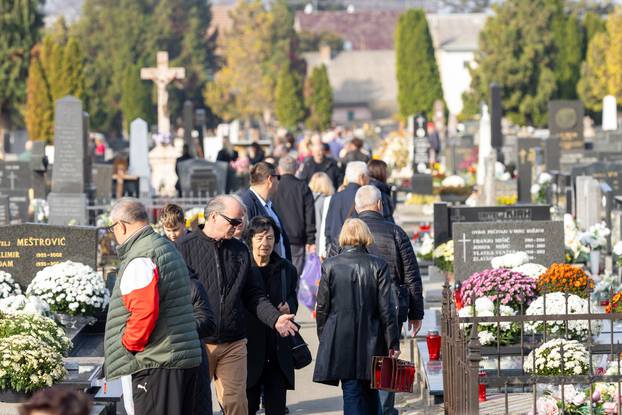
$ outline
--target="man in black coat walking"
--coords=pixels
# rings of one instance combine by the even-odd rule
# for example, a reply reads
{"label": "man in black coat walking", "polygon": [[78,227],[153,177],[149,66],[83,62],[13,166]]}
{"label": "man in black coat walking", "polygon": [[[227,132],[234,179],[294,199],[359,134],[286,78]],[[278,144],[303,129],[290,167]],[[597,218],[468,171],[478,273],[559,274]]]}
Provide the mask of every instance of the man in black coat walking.
{"label": "man in black coat walking", "polygon": [[307,158],[304,163],[302,170],[299,175],[299,178],[309,184],[310,181],[313,175],[318,172],[325,172],[331,179],[336,190],[341,185],[343,178],[343,176],[337,162],[333,159],[326,156],[324,145],[320,142],[314,142],[311,147],[312,157]]}
{"label": "man in black coat walking", "polygon": [[337,250],[339,236],[342,226],[346,219],[352,217],[356,217],[356,213],[354,204],[355,194],[360,187],[367,184],[369,180],[368,175],[367,167],[365,163],[360,161],[353,161],[347,165],[345,179],[348,183],[345,189],[332,196],[329,205],[326,222],[325,231],[329,252]]}
{"label": "man in black coat walking", "polygon": [[280,216],[273,208],[272,199],[278,190],[281,177],[277,172],[276,168],[273,164],[265,162],[260,162],[250,168],[250,188],[240,193],[239,195],[247,210],[247,221],[249,222],[256,216],[264,216],[271,217],[276,223],[281,233],[281,239],[279,244],[275,248],[275,252],[282,257],[292,261],[292,256],[289,237]]}
{"label": "man in black coat walking", "polygon": [[[424,312],[421,278],[416,256],[409,238],[403,229],[397,225],[384,219],[381,193],[375,186],[367,185],[358,189],[355,198],[355,207],[359,218],[367,224],[374,238],[374,244],[368,248],[370,253],[383,259],[388,263],[398,300],[398,322],[401,326],[408,318],[410,328],[415,334],[420,330]],[[383,415],[395,415],[399,412],[394,408],[394,394],[381,391],[380,396],[383,408]]]}
{"label": "man in black coat walking", "polygon": [[281,177],[276,194],[272,198],[274,209],[282,220],[282,224],[289,239],[292,255],[292,261],[300,276],[304,267],[306,254],[315,252],[315,238],[316,230],[314,200],[313,195],[307,183],[294,176],[297,167],[295,159],[290,156],[279,159],[279,172]]}
{"label": "man in black coat walking", "polygon": [[197,278],[206,287],[210,307],[214,314],[216,325],[215,333],[206,337],[206,345],[209,363],[210,377],[215,378],[215,387],[219,403],[227,415],[248,415],[248,408],[246,396],[247,367],[246,332],[245,310],[257,316],[267,326],[275,328],[282,337],[295,333],[296,328],[292,321],[294,316],[290,314],[281,314],[266,297],[261,282],[257,280],[257,275],[251,271],[251,261],[248,249],[242,242],[232,238],[236,228],[242,223],[243,207],[233,196],[222,195],[211,199],[205,209],[205,227],[183,237],[176,244],[189,270],[191,278]]}

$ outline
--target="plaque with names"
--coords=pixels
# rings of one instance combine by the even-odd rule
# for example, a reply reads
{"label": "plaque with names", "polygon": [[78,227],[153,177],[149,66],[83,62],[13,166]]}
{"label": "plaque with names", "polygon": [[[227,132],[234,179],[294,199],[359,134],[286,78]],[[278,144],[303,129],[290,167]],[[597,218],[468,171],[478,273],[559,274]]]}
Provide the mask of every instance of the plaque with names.
{"label": "plaque with names", "polygon": [[7,197],[9,202],[9,224],[17,224],[24,223],[29,221],[29,215],[28,210],[30,205],[29,190],[4,190],[0,189],[0,197]]}
{"label": "plaque with names", "polygon": [[504,206],[481,206],[477,207],[463,206],[450,206],[445,203],[434,203],[434,231],[435,247],[452,239],[452,231],[454,223],[463,222],[510,222],[533,221],[547,221],[551,219],[550,209],[550,205],[526,205]]}
{"label": "plaque with names", "polygon": [[554,263],[564,261],[564,232],[563,221],[534,221],[532,222],[479,223],[454,223],[453,228],[454,254],[454,268],[457,281],[463,281],[474,273],[491,268],[491,260],[495,257],[519,251],[526,252],[529,256],[529,262],[536,263],[547,267]]}
{"label": "plaque with names", "polygon": [[83,263],[95,268],[97,257],[97,229],[88,227],[69,227],[38,224],[7,225],[0,227],[0,270],[10,273],[24,290],[37,272],[46,267],[69,260]]}
{"label": "plaque with names", "polygon": [[5,195],[6,196],[0,196],[0,225],[8,225],[10,222],[10,213],[9,208],[10,210],[9,201],[9,197]]}
{"label": "plaque with names", "polygon": [[87,199],[85,194],[66,194],[50,193],[48,196],[48,200],[50,212],[54,212],[54,215],[50,215],[48,222],[53,225],[85,225],[88,223],[87,210]]}

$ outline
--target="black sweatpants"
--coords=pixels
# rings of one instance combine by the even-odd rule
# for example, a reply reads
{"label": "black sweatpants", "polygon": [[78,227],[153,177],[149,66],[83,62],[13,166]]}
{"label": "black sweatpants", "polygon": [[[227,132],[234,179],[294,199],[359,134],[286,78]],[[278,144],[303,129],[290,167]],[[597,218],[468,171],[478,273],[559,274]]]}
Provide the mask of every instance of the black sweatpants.
{"label": "black sweatpants", "polygon": [[174,369],[157,368],[143,370],[132,375],[132,386],[135,415],[187,415],[193,412],[194,399],[197,368],[185,369]]}
{"label": "black sweatpants", "polygon": [[266,362],[261,376],[257,384],[247,390],[248,409],[250,414],[254,415],[259,410],[260,400],[263,386],[263,401],[266,415],[284,415],[286,406],[286,395],[287,387],[286,380],[277,362]]}

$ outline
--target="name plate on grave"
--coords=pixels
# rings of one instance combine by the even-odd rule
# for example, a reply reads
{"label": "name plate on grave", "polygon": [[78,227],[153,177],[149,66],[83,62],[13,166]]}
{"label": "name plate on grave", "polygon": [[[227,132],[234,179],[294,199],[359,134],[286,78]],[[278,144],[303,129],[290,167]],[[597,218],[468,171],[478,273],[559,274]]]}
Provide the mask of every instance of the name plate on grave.
{"label": "name plate on grave", "polygon": [[0,227],[0,270],[10,273],[17,282],[25,289],[37,272],[48,266],[69,260],[83,263],[95,268],[97,256],[97,228],[56,226],[36,224],[23,224],[4,226]]}
{"label": "name plate on grave", "polygon": [[463,222],[510,222],[533,221],[549,221],[551,218],[549,205],[526,205],[504,206],[481,206],[477,207],[461,206],[450,206],[445,203],[434,203],[434,233],[435,247],[452,239],[452,231],[454,223]]}
{"label": "name plate on grave", "polygon": [[53,192],[48,195],[48,200],[50,211],[54,213],[49,216],[48,222],[53,225],[86,225],[88,222],[86,207],[87,209],[87,199],[85,194],[73,194],[53,193]]}
{"label": "name plate on grave", "polygon": [[535,221],[534,222],[478,223],[454,223],[453,228],[454,252],[454,268],[457,281],[464,280],[474,273],[491,268],[490,262],[492,258],[514,252],[523,251],[529,255],[530,261],[547,267],[556,262],[564,262],[564,234],[563,221]]}

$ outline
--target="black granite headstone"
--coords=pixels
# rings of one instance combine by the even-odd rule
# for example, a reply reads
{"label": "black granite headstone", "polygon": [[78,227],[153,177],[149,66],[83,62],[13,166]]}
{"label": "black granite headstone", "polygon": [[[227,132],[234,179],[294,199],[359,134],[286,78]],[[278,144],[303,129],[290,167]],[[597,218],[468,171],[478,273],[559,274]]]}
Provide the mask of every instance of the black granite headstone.
{"label": "black granite headstone", "polygon": [[492,147],[498,150],[503,146],[503,138],[501,124],[502,113],[501,90],[500,85],[493,83],[490,86],[490,106],[491,110],[490,114],[491,124],[491,141]]}
{"label": "black granite headstone", "polygon": [[482,223],[457,223],[453,224],[454,256],[454,265],[456,280],[460,281],[464,280],[474,273],[491,268],[491,259],[495,257],[518,251],[526,252],[529,256],[529,261],[548,267],[554,262],[564,262],[564,232],[563,221],[534,221],[530,222]]}
{"label": "black granite headstone", "polygon": [[413,174],[411,181],[412,192],[416,194],[429,195],[433,194],[433,179],[432,175],[426,174]]}
{"label": "black granite headstone", "polygon": [[193,144],[192,132],[194,129],[194,123],[193,116],[194,118],[193,109],[193,105],[190,100],[186,100],[183,105],[183,116],[184,138],[184,144],[189,146],[191,156],[192,155],[195,155],[195,150]]}
{"label": "black granite headstone", "polygon": [[29,190],[32,186],[32,173],[29,162],[18,161],[13,162],[0,162],[0,196],[8,197],[9,205],[9,223],[15,224],[27,222],[29,218],[28,214],[28,210],[30,203]]}
{"label": "black granite headstone", "polygon": [[591,176],[598,180],[607,183],[611,188],[613,196],[618,196],[622,195],[622,162],[597,162],[588,165],[573,167],[572,172],[573,183],[576,183],[576,177],[581,176]]}
{"label": "black granite headstone", "polygon": [[83,263],[95,268],[97,259],[97,228],[83,227],[71,227],[34,224],[20,224],[0,227],[0,270],[10,273],[24,290],[38,271],[48,266],[69,260]]}
{"label": "black granite headstone", "polygon": [[581,101],[563,100],[555,100],[549,102],[548,106],[549,126],[550,136],[560,136],[560,146],[563,151],[569,151],[584,150],[584,145],[583,126],[584,108]]}
{"label": "black granite headstone", "polygon": [[446,203],[434,203],[434,235],[435,247],[452,239],[452,224],[466,222],[511,222],[534,221],[547,221],[551,219],[550,212],[550,206],[544,205],[491,206],[472,207],[464,206],[450,206]]}

